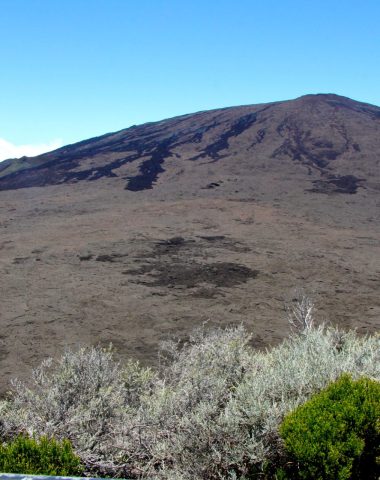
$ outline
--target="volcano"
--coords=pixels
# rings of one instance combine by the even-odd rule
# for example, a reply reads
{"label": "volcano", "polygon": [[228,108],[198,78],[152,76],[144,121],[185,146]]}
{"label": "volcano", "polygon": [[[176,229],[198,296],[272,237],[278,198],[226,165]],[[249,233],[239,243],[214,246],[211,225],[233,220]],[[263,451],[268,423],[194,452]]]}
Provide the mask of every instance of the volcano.
{"label": "volcano", "polygon": [[199,188],[218,188],[217,181],[202,185],[204,166],[216,164],[211,175],[224,176],[223,183],[233,182],[236,175],[248,181],[244,188],[249,188],[253,180],[268,172],[278,175],[291,171],[306,175],[304,184],[307,190],[323,193],[356,193],[358,188],[367,188],[368,180],[372,186],[372,173],[380,147],[379,132],[380,108],[334,95],[308,95],[295,100],[258,105],[228,108],[187,115],[163,121],[136,126],[64,147],[53,152],[35,157],[3,162],[0,171],[0,189],[3,190],[89,181],[93,182],[103,178],[124,179],[124,189],[135,192],[161,187],[166,189],[169,182],[181,192],[189,181],[189,174],[193,177],[190,183]]}
{"label": "volcano", "polygon": [[302,287],[316,301],[318,320],[358,329],[362,333],[378,330],[380,319],[380,108],[332,94],[308,95],[293,100],[205,111],[132,127],[70,145],[39,156],[8,160],[0,163],[0,259],[2,300],[0,310],[2,352],[0,358],[3,375],[0,387],[5,389],[10,376],[23,376],[45,356],[60,354],[65,347],[112,342],[120,357],[131,356],[151,365],[156,361],[158,343],[172,335],[185,338],[194,327],[207,321],[212,326],[244,322],[253,332],[253,342],[259,347],[277,343],[290,332],[283,314],[284,303],[294,300],[294,289]]}

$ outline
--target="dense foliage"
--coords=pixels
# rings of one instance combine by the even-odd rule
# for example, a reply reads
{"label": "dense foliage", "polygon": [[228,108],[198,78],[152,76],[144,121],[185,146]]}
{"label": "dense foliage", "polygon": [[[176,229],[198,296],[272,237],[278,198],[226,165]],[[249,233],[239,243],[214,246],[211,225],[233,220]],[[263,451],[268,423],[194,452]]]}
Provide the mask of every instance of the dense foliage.
{"label": "dense foliage", "polygon": [[363,376],[380,381],[380,336],[361,337],[356,334],[322,326],[313,327],[312,304],[303,300],[292,312],[292,324],[301,328],[279,345],[267,351],[259,351],[250,347],[250,336],[242,326],[208,332],[204,329],[197,330],[185,344],[173,342],[166,344],[161,356],[161,366],[156,372],[131,361],[124,367],[114,361],[111,352],[96,348],[84,348],[74,352],[68,350],[58,362],[46,361],[34,373],[30,383],[14,382],[12,398],[0,405],[1,431],[4,439],[12,438],[20,432],[27,432],[31,435],[45,435],[69,439],[89,472],[106,476],[157,478],[181,480],[192,479],[226,479],[263,478],[264,471],[270,479],[270,465],[280,465],[285,454],[279,428],[285,416],[345,373],[349,373],[354,380]]}
{"label": "dense foliage", "polygon": [[60,475],[64,476],[81,474],[83,470],[81,466],[79,458],[74,454],[71,444],[68,440],[63,440],[62,443],[44,436],[37,440],[23,435],[19,435],[7,444],[0,445],[0,471],[10,473],[16,473],[40,475]]}
{"label": "dense foliage", "polygon": [[314,395],[311,399],[286,416],[280,428],[280,433],[283,438],[287,452],[294,461],[294,467],[289,469],[292,478],[307,479],[341,480],[356,479],[377,480],[380,476],[380,465],[375,461],[380,454],[380,383],[366,378],[361,378],[355,381],[348,375],[344,375],[318,394]]}

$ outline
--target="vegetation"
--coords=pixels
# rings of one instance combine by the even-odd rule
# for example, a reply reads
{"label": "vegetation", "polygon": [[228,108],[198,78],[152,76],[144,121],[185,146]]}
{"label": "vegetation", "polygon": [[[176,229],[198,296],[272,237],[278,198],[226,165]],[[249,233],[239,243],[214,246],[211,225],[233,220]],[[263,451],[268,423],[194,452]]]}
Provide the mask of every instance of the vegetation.
{"label": "vegetation", "polygon": [[315,395],[308,401],[286,416],[280,428],[280,433],[284,440],[285,446],[296,467],[290,468],[291,478],[308,479],[345,480],[350,478],[372,480],[378,479],[380,475],[380,465],[376,461],[376,457],[380,456],[380,383],[364,377],[354,381],[349,375],[345,374],[321,392]]}
{"label": "vegetation", "polygon": [[111,351],[98,348],[84,348],[74,352],[68,350],[58,362],[46,361],[35,371],[30,383],[14,382],[12,397],[0,406],[1,434],[6,441],[21,432],[70,440],[86,468],[86,473],[132,478],[195,479],[226,479],[281,478],[278,467],[284,464],[288,454],[280,434],[280,427],[285,417],[312,398],[347,372],[354,382],[364,376],[375,381],[380,381],[380,339],[378,335],[365,337],[333,328],[313,325],[313,304],[303,297],[289,312],[295,330],[286,341],[267,351],[257,351],[250,346],[250,336],[242,326],[208,332],[203,329],[196,330],[186,343],[170,342],[163,346],[159,370],[146,369],[133,361],[122,367],[113,360]]}
{"label": "vegetation", "polygon": [[20,435],[6,445],[0,445],[0,471],[10,473],[16,473],[40,475],[76,475],[81,474],[83,470],[80,464],[80,460],[74,453],[70,442],[66,440],[60,442],[43,436],[39,440]]}

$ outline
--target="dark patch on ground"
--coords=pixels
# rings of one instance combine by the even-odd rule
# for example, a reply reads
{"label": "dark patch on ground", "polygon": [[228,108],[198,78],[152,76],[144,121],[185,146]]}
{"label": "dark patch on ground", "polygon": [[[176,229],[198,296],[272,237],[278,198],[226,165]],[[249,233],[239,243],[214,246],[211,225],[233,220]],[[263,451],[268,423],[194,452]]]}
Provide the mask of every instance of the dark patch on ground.
{"label": "dark patch on ground", "polygon": [[209,242],[213,242],[225,240],[227,238],[223,235],[212,235],[210,236],[198,236],[203,240],[205,240]]}
{"label": "dark patch on ground", "polygon": [[159,242],[158,245],[171,246],[178,246],[183,245],[187,242],[186,241],[183,237],[180,236],[176,236]]}
{"label": "dark patch on ground", "polygon": [[15,257],[13,260],[13,264],[23,264],[27,262],[30,258],[31,257]]}
{"label": "dark patch on ground", "polygon": [[331,141],[325,140],[315,140],[313,143],[314,146],[316,147],[328,149],[332,149],[333,148],[333,144]]}
{"label": "dark patch on ground", "polygon": [[319,180],[313,181],[313,189],[307,190],[315,193],[334,194],[339,193],[349,194],[353,194],[357,193],[358,188],[363,186],[364,179],[360,179],[352,175],[347,175],[345,176],[332,176],[325,180]]}
{"label": "dark patch on ground", "polygon": [[93,254],[86,254],[84,255],[78,255],[80,261],[88,261],[92,259],[93,258]]}
{"label": "dark patch on ground", "polygon": [[150,281],[138,280],[136,282],[154,287],[164,287],[171,288],[181,286],[187,288],[195,288],[204,283],[212,285],[215,287],[232,287],[246,282],[252,278],[256,278],[259,272],[251,269],[243,265],[226,262],[205,264],[195,263],[190,264],[182,262],[172,263],[156,261],[150,264],[143,265],[138,268],[125,271],[124,274],[141,276],[142,275],[147,275],[153,279]]}
{"label": "dark patch on ground", "polygon": [[177,237],[172,237],[168,239],[157,242],[153,247],[152,252],[147,255],[147,258],[155,258],[162,255],[175,255],[181,250],[186,247],[192,246],[196,242],[191,239],[185,239],[180,236],[175,236]]}
{"label": "dark patch on ground", "polygon": [[110,254],[102,254],[97,256],[95,260],[99,262],[108,262],[112,263],[116,262],[120,259],[125,257],[129,255],[127,254],[114,253]]}
{"label": "dark patch on ground", "polygon": [[210,251],[210,247],[245,253],[249,248],[223,235],[212,235],[208,236],[199,236],[197,240],[185,238],[181,236],[172,237],[155,243],[150,252],[139,256],[136,260],[143,263],[134,268],[124,271],[124,274],[136,276],[134,282],[154,287],[162,287],[183,289],[198,288],[191,294],[202,298],[213,298],[220,293],[216,289],[220,287],[232,287],[256,277],[259,272],[240,264],[224,262],[204,263],[203,258],[209,259],[216,254]]}
{"label": "dark patch on ground", "polygon": [[360,179],[352,175],[346,175],[344,176],[335,176],[330,179],[330,183],[336,186],[335,192],[340,193],[345,193],[354,194],[364,181],[364,179]]}
{"label": "dark patch on ground", "polygon": [[212,182],[208,184],[207,183],[206,187],[201,188],[203,189],[213,189],[219,187],[224,182]]}
{"label": "dark patch on ground", "polygon": [[[106,262],[113,263],[117,262],[121,259],[128,256],[128,254],[122,253],[112,253],[108,254],[100,254],[96,256],[95,261],[100,262]],[[79,260],[82,261],[89,261],[93,259],[94,259],[94,254],[90,253],[87,254],[79,255],[78,256]]]}

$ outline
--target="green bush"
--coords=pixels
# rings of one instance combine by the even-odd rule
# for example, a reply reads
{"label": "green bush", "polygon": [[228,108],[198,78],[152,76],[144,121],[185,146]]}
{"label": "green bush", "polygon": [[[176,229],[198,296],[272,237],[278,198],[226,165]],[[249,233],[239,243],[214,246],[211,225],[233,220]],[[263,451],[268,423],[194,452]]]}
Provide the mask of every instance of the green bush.
{"label": "green bush", "polygon": [[74,454],[71,444],[68,440],[58,441],[44,437],[36,439],[20,435],[8,444],[0,445],[0,471],[10,473],[16,473],[40,475],[74,475],[82,473],[82,469],[79,458]]}
{"label": "green bush", "polygon": [[[363,377],[355,381],[349,375],[345,374],[318,394],[286,416],[280,428],[280,433],[284,441],[286,450],[289,455],[290,465],[293,461],[293,468],[288,469],[288,474],[285,478],[336,480],[356,479],[375,480],[380,474],[380,466],[377,462],[377,458],[380,454],[380,383],[376,381]],[[281,470],[281,474],[283,479],[284,470]]]}

